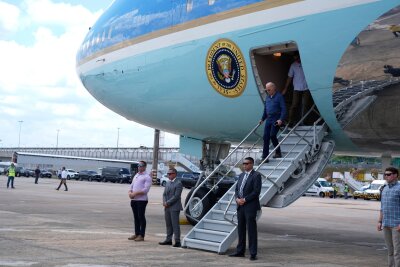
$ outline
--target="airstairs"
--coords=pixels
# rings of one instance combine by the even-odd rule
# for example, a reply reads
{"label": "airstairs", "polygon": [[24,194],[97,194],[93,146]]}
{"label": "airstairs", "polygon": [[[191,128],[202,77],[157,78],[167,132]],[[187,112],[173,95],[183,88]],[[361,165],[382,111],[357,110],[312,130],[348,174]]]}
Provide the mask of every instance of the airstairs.
{"label": "airstairs", "polygon": [[[300,126],[305,117],[312,112],[316,112],[313,107],[293,129],[284,129],[279,136],[282,158],[273,158],[276,148],[272,150],[268,157],[254,169],[262,174],[262,188],[260,196],[260,202],[262,206],[281,208],[290,204],[300,197],[316,180],[329,160],[334,148],[334,141],[324,140],[327,132],[327,127],[321,118],[315,122],[313,126]],[[216,252],[222,254],[228,250],[237,237],[237,219],[236,215],[237,205],[234,196],[236,182],[191,230],[183,239],[183,247],[193,248]],[[260,125],[257,125],[236,148],[239,148],[251,136],[255,134],[259,138],[248,151],[249,152],[262,140],[262,136],[256,133]],[[214,174],[235,151],[234,149],[227,157],[195,190],[192,195]],[[195,210],[197,205],[201,205],[201,200],[195,206],[191,205],[189,200],[184,210],[190,208]],[[239,165],[247,155],[245,154],[232,168]],[[216,187],[223,177],[213,186]],[[261,217],[261,212],[257,218]],[[265,163],[268,158],[269,162]]]}

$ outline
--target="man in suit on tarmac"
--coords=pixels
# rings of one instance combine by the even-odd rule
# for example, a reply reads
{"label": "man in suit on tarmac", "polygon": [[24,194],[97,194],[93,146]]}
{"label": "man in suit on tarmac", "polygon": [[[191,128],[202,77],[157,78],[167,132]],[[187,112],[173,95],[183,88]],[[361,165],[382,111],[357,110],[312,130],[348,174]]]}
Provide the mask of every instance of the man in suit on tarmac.
{"label": "man in suit on tarmac", "polygon": [[180,236],[179,214],[182,209],[181,199],[181,195],[183,188],[181,181],[178,179],[176,179],[177,174],[177,170],[174,168],[170,168],[167,173],[168,177],[170,181],[166,185],[163,195],[163,202],[165,218],[167,235],[165,240],[159,243],[159,245],[172,245],[172,240],[173,234],[175,241],[173,247],[181,247]]}
{"label": "man in suit on tarmac", "polygon": [[238,207],[237,209],[238,231],[238,244],[235,253],[228,255],[232,257],[245,257],[246,241],[246,229],[247,227],[249,243],[250,260],[257,260],[257,224],[256,219],[257,213],[261,208],[259,200],[262,182],[260,173],[253,170],[254,163],[254,159],[250,157],[246,157],[243,161],[244,171],[239,177],[235,190],[235,196]]}

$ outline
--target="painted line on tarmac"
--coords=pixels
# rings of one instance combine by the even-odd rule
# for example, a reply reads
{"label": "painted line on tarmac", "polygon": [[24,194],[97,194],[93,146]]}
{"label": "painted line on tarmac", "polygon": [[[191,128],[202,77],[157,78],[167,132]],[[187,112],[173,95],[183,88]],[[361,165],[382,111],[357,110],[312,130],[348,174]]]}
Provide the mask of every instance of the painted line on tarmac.
{"label": "painted line on tarmac", "polygon": [[118,232],[100,231],[94,231],[76,230],[58,229],[51,229],[52,232],[67,233],[87,234],[93,234],[98,235],[96,234],[109,235],[129,235],[129,233],[125,232]]}
{"label": "painted line on tarmac", "polygon": [[14,261],[0,260],[0,266],[30,266],[38,264],[38,262],[34,262],[18,261]]}

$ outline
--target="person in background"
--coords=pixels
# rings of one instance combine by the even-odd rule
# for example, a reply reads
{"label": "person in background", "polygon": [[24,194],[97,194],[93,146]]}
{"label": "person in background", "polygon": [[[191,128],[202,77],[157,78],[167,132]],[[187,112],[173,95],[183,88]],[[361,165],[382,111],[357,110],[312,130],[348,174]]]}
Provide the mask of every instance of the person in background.
{"label": "person in background", "polygon": [[387,183],[384,187],[381,194],[381,208],[380,210],[377,228],[378,232],[383,230],[386,244],[388,252],[388,267],[400,267],[400,185],[398,178],[399,173],[397,168],[392,167],[385,168],[384,177]]}
{"label": "person in background", "polygon": [[35,170],[35,184],[38,184],[39,177],[41,172],[39,168],[39,164]]}
{"label": "person in background", "polygon": [[338,189],[337,185],[335,184],[333,184],[332,188],[333,186],[333,198],[335,199],[337,195]]}
{"label": "person in background", "polygon": [[[282,92],[282,96],[286,94],[288,89],[293,81],[293,90],[292,102],[291,106],[289,110],[288,126],[293,127],[296,123],[296,114],[304,114],[311,108],[312,102],[312,97],[307,84],[304,72],[302,67],[301,60],[299,53],[295,53],[293,57],[294,61],[291,65],[288,73],[288,77],[284,88]],[[300,102],[302,102],[302,106],[300,106]]]}
{"label": "person in background", "polygon": [[348,183],[345,183],[343,191],[344,193],[344,198],[347,199],[348,199],[349,187],[347,184]]}
{"label": "person in background", "polygon": [[147,165],[145,161],[140,161],[138,165],[138,173],[134,177],[132,181],[128,195],[131,200],[131,207],[133,214],[134,218],[134,222],[135,234],[128,238],[128,240],[140,241],[144,241],[146,226],[146,220],[145,215],[146,207],[148,203],[148,193],[152,184],[152,180],[150,176],[146,171],[146,167]]}
{"label": "person in background", "polygon": [[161,245],[172,245],[172,238],[174,234],[175,243],[172,247],[181,247],[180,237],[180,233],[179,216],[180,212],[183,208],[181,202],[181,196],[183,188],[181,181],[178,179],[176,179],[177,174],[177,170],[171,167],[167,173],[169,181],[166,185],[163,194],[163,201],[164,211],[166,226],[167,235],[165,240],[158,243]]}
{"label": "person in background", "polygon": [[10,167],[8,169],[8,176],[7,187],[8,189],[11,183],[11,188],[14,189],[15,189],[14,184],[14,180],[16,173],[16,169],[14,163],[11,163]]}
{"label": "person in background", "polygon": [[57,189],[56,187],[56,190],[59,190],[62,184],[64,184],[65,190],[63,191],[68,191],[68,188],[66,183],[68,174],[65,167],[62,167],[61,176],[61,180],[59,185]]}

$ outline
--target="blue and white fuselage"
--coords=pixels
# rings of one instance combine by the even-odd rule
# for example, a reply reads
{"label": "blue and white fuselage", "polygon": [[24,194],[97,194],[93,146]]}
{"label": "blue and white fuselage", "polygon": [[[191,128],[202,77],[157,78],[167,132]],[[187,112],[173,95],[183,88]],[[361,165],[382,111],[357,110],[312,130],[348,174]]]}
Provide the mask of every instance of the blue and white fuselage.
{"label": "blue and white fuselage", "polygon": [[[115,0],[89,31],[77,54],[77,71],[86,89],[102,104],[130,120],[155,128],[201,140],[237,141],[242,139],[259,120],[263,112],[263,104],[260,83],[279,80],[284,83],[288,72],[274,77],[266,74],[260,79],[254,57],[255,51],[292,43],[300,53],[308,85],[319,111],[329,126],[340,150],[351,150],[356,146],[344,126],[339,123],[333,105],[333,82],[341,62],[353,39],[368,26],[389,11],[397,11],[399,0],[223,0],[173,0],[169,1],[155,0],[138,1],[128,0]],[[212,57],[212,46],[224,45],[224,40],[238,48],[238,70],[226,74],[225,84],[242,74],[241,87],[234,92],[214,84],[209,72],[210,64],[207,59]],[[377,79],[375,73],[357,80]],[[392,33],[382,31],[383,36],[388,36]]]}

